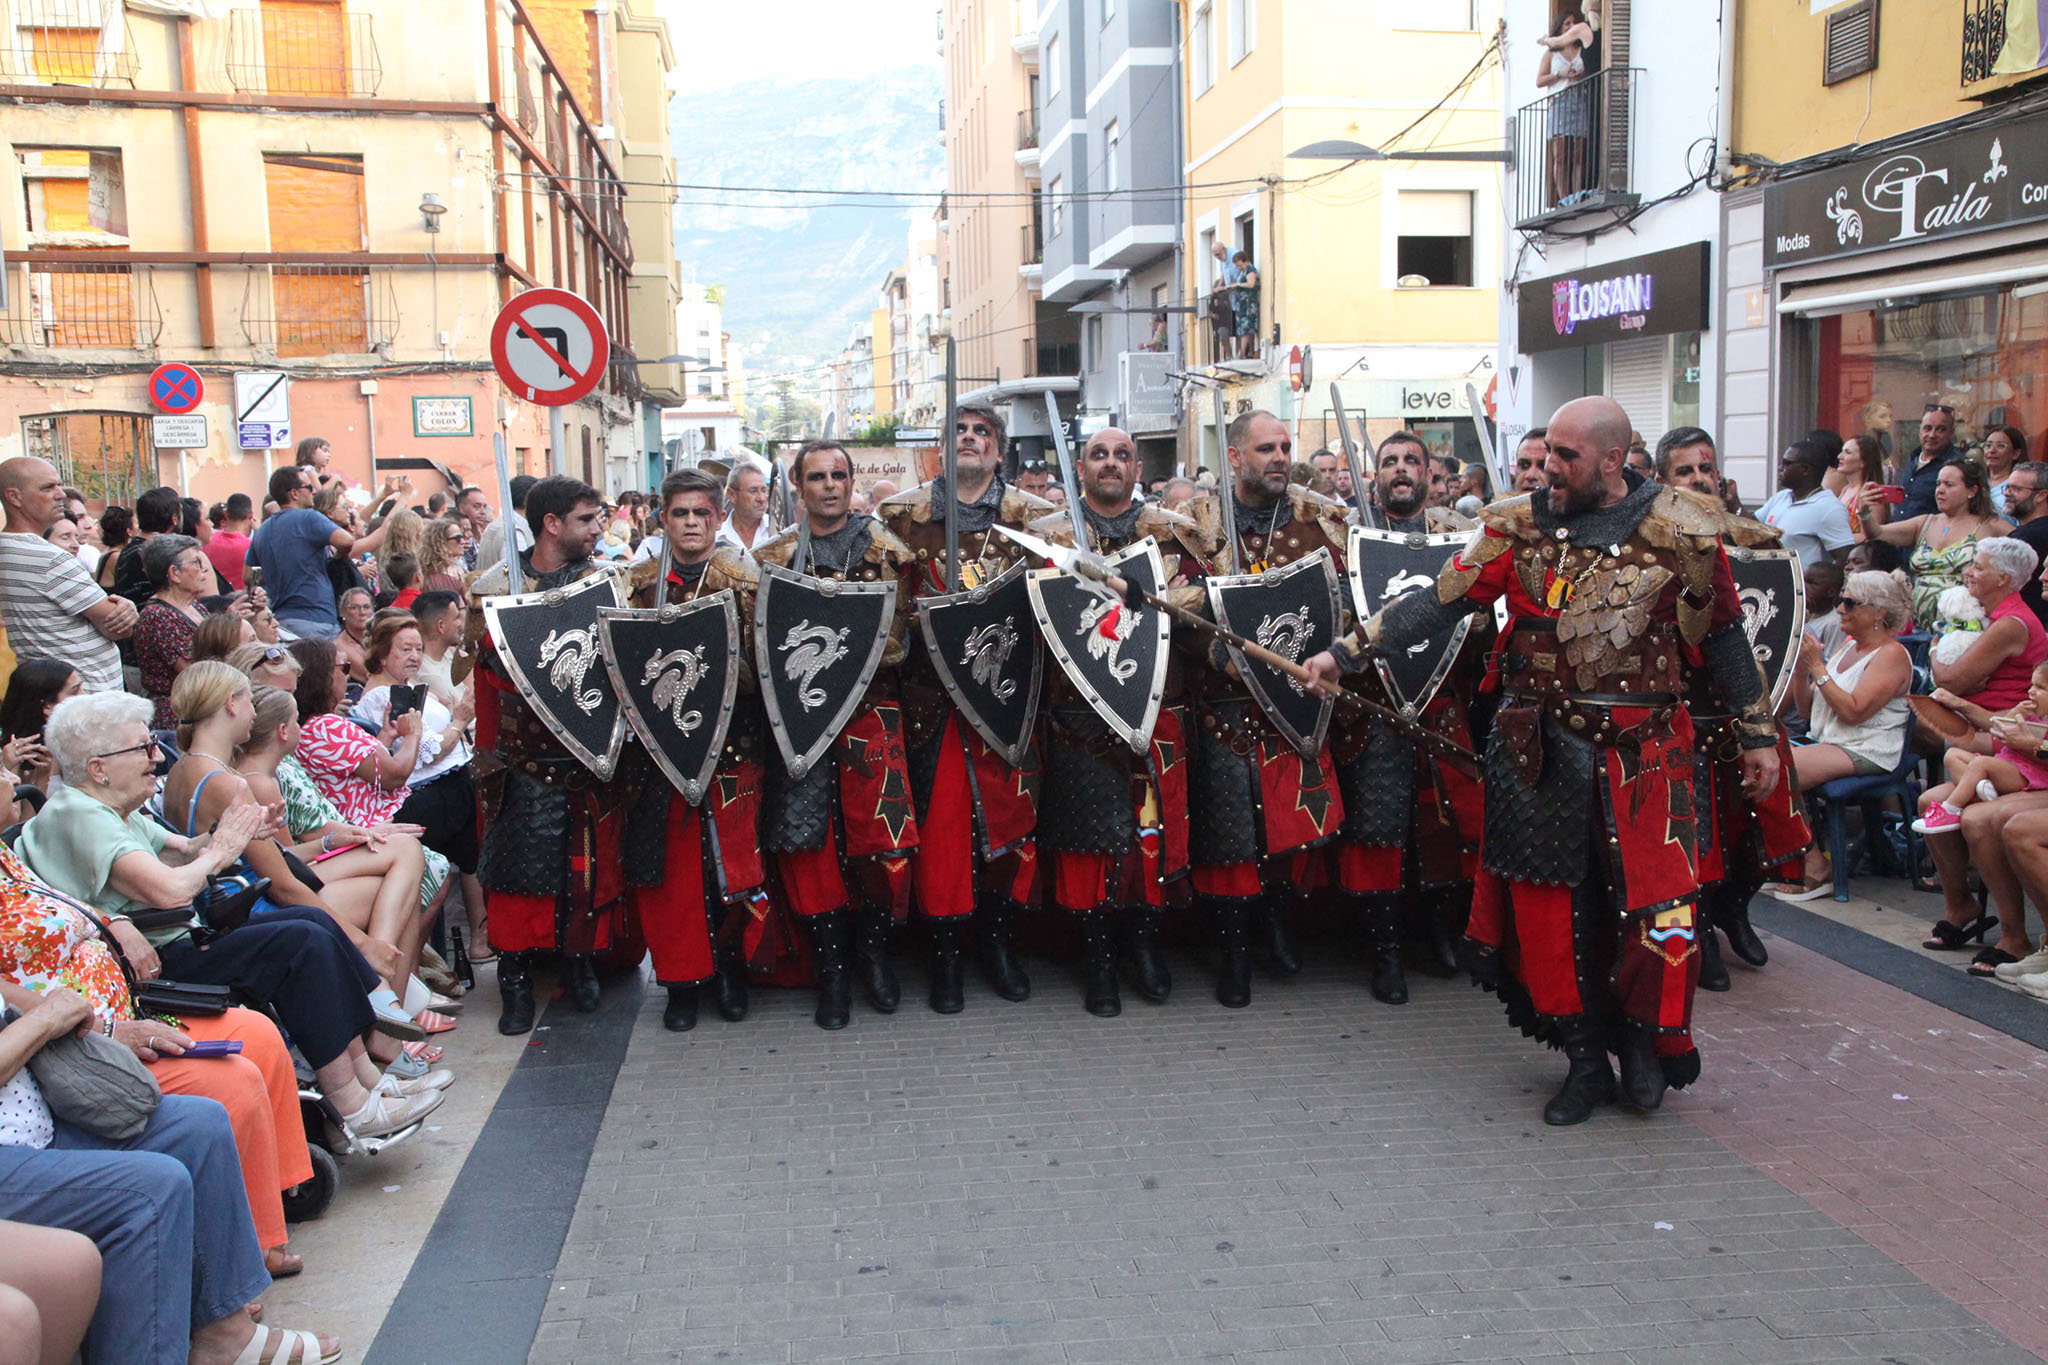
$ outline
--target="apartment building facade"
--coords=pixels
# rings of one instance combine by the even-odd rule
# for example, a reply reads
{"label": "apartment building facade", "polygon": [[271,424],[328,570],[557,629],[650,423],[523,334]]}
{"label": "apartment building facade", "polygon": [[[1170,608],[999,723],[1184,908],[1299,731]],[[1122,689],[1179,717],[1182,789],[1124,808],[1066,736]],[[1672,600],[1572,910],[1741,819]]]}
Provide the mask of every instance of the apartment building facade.
{"label": "apartment building facade", "polygon": [[[0,455],[41,454],[97,499],[121,502],[162,481],[209,501],[260,488],[300,436],[326,436],[346,477],[362,482],[404,468],[424,492],[441,487],[439,472],[488,483],[493,433],[503,431],[520,469],[571,473],[614,489],[639,485],[660,442],[659,407],[682,396],[678,369],[635,362],[674,354],[677,289],[668,206],[667,31],[640,0],[456,0],[426,7],[389,0],[259,0],[229,9],[132,0],[0,0],[0,204],[8,304],[0,314]],[[567,410],[562,448],[551,451],[548,413],[512,399],[489,368],[489,328],[502,303],[534,285],[558,285],[586,296],[607,323],[614,358],[596,393]],[[191,363],[205,380],[204,440],[188,429],[160,448],[147,381],[160,362]],[[287,438],[246,451],[236,379],[282,375],[288,417],[252,439]]]}
{"label": "apartment building facade", "polygon": [[1723,198],[1720,279],[1725,310],[1719,394],[1724,434],[1745,449],[1771,454],[1815,428],[1876,437],[1893,462],[1914,450],[1925,410],[1946,408],[1963,449],[1998,425],[2018,428],[2038,458],[2048,433],[2048,44],[2033,0],[1963,0],[1951,4],[1878,6],[1868,0],[1841,0],[1786,10],[1742,5],[1733,39],[1734,83],[1730,169],[1739,180]]}

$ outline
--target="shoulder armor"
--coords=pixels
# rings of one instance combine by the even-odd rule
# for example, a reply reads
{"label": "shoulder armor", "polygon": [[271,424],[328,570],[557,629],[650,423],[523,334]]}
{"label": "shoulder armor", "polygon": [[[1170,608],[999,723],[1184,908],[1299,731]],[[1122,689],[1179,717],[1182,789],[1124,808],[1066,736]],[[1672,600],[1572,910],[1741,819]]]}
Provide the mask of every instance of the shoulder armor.
{"label": "shoulder armor", "polygon": [[1479,525],[1508,537],[1527,541],[1540,539],[1541,535],[1534,518],[1532,495],[1525,494],[1490,504],[1481,510]]}
{"label": "shoulder armor", "polygon": [[902,563],[914,560],[915,554],[906,543],[896,536],[885,523],[876,519],[871,529],[870,542],[863,557],[866,562],[879,564],[892,562],[899,567]]}
{"label": "shoulder armor", "polygon": [[1776,548],[1782,544],[1782,531],[1742,514],[1725,514],[1727,523],[1726,537],[1732,544],[1748,548]]}
{"label": "shoulder armor", "polygon": [[1011,525],[1024,525],[1049,512],[1057,510],[1051,502],[1015,487],[1006,485],[1000,509],[1001,519]]}
{"label": "shoulder armor", "polygon": [[714,550],[707,573],[719,575],[726,581],[720,586],[729,586],[746,590],[751,590],[758,586],[758,575],[749,567],[746,553],[729,544],[719,544]]}
{"label": "shoulder armor", "polygon": [[793,525],[779,533],[771,540],[755,549],[753,555],[757,562],[786,568],[793,561],[798,531]]}
{"label": "shoulder armor", "polygon": [[1425,526],[1430,533],[1447,533],[1472,530],[1478,523],[1472,519],[1452,509],[1431,506],[1425,509]]}
{"label": "shoulder armor", "polygon": [[1689,489],[1667,487],[1659,492],[1652,506],[1652,515],[1667,522],[1680,534],[1718,538],[1729,528],[1730,518],[1723,508],[1705,495]]}
{"label": "shoulder armor", "polygon": [[896,494],[885,500],[875,509],[875,517],[884,520],[906,516],[913,522],[928,522],[931,518],[931,501],[930,484],[926,483]]}
{"label": "shoulder armor", "polygon": [[1158,508],[1161,514],[1169,516],[1179,515],[1196,527],[1203,544],[1212,548],[1221,546],[1222,540],[1222,511],[1220,499],[1216,495],[1206,492],[1198,492],[1193,498],[1180,504],[1180,513],[1170,512],[1162,506]]}
{"label": "shoulder armor", "polygon": [[657,576],[660,572],[660,560],[658,555],[653,558],[641,561],[631,567],[628,585],[630,593],[636,594],[653,589]]}
{"label": "shoulder armor", "polygon": [[1072,546],[1074,542],[1071,517],[1063,510],[1056,509],[1050,513],[1043,515],[1028,523],[1025,529],[1040,538],[1062,546]]}

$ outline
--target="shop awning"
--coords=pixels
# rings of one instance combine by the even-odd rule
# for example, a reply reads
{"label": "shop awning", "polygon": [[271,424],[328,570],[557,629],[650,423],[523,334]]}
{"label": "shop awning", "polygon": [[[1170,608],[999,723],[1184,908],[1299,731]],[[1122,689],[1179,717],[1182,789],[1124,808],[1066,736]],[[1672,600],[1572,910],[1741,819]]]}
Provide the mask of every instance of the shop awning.
{"label": "shop awning", "polygon": [[1779,314],[1820,315],[1863,308],[1889,300],[1919,299],[1931,295],[1962,292],[2027,281],[2048,280],[2048,247],[1936,264],[1885,273],[1850,277],[1788,286],[1776,307]]}

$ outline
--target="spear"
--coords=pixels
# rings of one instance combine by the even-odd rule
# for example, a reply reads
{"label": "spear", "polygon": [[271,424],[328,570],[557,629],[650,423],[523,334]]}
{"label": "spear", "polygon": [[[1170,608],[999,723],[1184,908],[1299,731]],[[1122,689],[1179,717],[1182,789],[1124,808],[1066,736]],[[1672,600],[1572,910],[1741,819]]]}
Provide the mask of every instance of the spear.
{"label": "spear", "polygon": [[1451,756],[1475,765],[1480,762],[1478,753],[1425,728],[1403,713],[1345,689],[1325,685],[1302,665],[1173,602],[1163,596],[1146,591],[1117,574],[1103,558],[1087,551],[1055,544],[998,523],[993,528],[1054,567],[1077,578],[1092,589],[1128,602],[1135,598],[1167,614],[1172,620],[1214,635],[1300,684],[1379,718],[1418,739],[1436,745]]}

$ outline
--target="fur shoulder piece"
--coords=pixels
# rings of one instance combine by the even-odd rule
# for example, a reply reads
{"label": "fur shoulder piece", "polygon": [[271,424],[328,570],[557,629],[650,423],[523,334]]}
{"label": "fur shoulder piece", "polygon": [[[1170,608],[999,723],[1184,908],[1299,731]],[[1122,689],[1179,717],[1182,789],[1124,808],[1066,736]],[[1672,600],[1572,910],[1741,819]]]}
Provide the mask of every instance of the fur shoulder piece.
{"label": "fur shoulder piece", "polygon": [[[1196,526],[1203,544],[1213,548],[1222,545],[1222,509],[1220,499],[1216,494],[1204,491],[1180,505],[1180,514]],[[1161,507],[1160,511],[1166,515],[1176,515]]]}
{"label": "fur shoulder piece", "polygon": [[1536,523],[1532,501],[1533,495],[1524,494],[1490,504],[1481,510],[1479,524],[1485,528],[1511,538],[1527,541],[1541,540],[1541,533]]}
{"label": "fur shoulder piece", "polygon": [[707,573],[717,583],[714,590],[730,587],[751,591],[758,586],[758,575],[750,565],[746,553],[729,544],[721,543],[714,548]]}
{"label": "fur shoulder piece", "polygon": [[[485,597],[506,594],[506,574],[502,562],[477,572],[469,582],[468,589],[472,604]],[[586,578],[599,574],[629,576],[634,568],[624,560],[593,560],[589,561],[592,569],[582,577]],[[533,591],[533,584],[529,581],[525,590]]]}
{"label": "fur shoulder piece", "polygon": [[629,593],[636,595],[643,592],[652,590],[656,577],[660,571],[658,554],[655,558],[644,560],[634,564],[631,569],[628,584]]}
{"label": "fur shoulder piece", "polygon": [[784,529],[768,542],[757,547],[752,553],[757,562],[787,568],[794,557],[797,539],[797,529],[793,526]]}
{"label": "fur shoulder piece", "polygon": [[1025,527],[1031,534],[1055,544],[1070,547],[1074,544],[1071,519],[1064,510],[1055,509],[1032,520]]}
{"label": "fur shoulder piece", "polygon": [[1653,515],[1668,523],[1678,534],[1718,538],[1726,531],[1733,531],[1732,519],[1717,502],[1698,492],[1666,486],[1659,492],[1651,509]]}
{"label": "fur shoulder piece", "polygon": [[1740,514],[1725,514],[1727,539],[1732,544],[1747,548],[1778,548],[1782,543],[1782,532],[1777,528]]}
{"label": "fur shoulder piece", "polygon": [[[1199,558],[1207,559],[1221,543],[1220,535],[1215,533],[1198,517],[1167,509],[1149,501],[1142,505],[1135,525],[1138,533],[1158,539],[1172,538]],[[1186,505],[1189,512],[1195,512],[1200,502]]]}
{"label": "fur shoulder piece", "polygon": [[1429,533],[1448,533],[1469,531],[1479,523],[1453,509],[1432,506],[1425,509],[1425,526]]}
{"label": "fur shoulder piece", "polygon": [[1027,524],[1049,512],[1057,510],[1050,501],[1024,491],[1012,485],[1006,485],[1000,511],[1001,519],[1012,526]]}
{"label": "fur shoulder piece", "polygon": [[875,519],[871,528],[870,543],[863,557],[865,562],[876,564],[892,563],[896,568],[915,560],[915,555],[908,545],[894,534],[885,523]]}
{"label": "fur shoulder piece", "polygon": [[879,519],[887,521],[906,516],[915,524],[931,521],[931,485],[926,483],[891,496],[876,507],[874,515]]}

